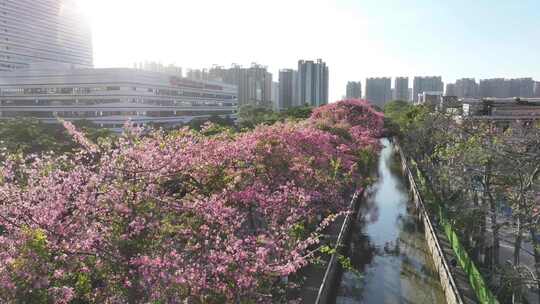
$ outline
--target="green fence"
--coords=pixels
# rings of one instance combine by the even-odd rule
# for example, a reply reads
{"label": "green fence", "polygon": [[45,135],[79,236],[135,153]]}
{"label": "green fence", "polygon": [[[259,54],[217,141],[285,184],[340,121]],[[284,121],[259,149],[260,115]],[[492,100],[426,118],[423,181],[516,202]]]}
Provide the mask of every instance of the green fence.
{"label": "green fence", "polygon": [[[444,229],[446,236],[447,236],[460,265],[464,271],[468,276],[471,285],[475,292],[480,303],[491,304],[495,304],[499,303],[486,284],[483,278],[474,263],[469,256],[467,252],[460,242],[459,238],[448,219],[447,212],[440,204],[436,204],[439,222],[439,225]],[[417,164],[414,160],[410,160],[416,172],[417,177],[424,192],[429,192],[430,190],[426,183],[425,178],[418,168]]]}

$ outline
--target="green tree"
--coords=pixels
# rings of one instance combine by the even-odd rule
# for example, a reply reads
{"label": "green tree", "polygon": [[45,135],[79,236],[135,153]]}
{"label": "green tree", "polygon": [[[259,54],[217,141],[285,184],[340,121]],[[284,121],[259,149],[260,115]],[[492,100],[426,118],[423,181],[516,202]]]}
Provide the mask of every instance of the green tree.
{"label": "green tree", "polygon": [[[62,153],[72,151],[76,146],[61,124],[47,124],[35,119],[29,118],[20,118],[18,119],[0,120],[0,148],[10,153],[21,153],[25,155],[30,154],[48,152]],[[96,142],[101,139],[111,137],[112,131],[105,129],[100,129],[94,124],[88,121],[80,121],[75,124],[92,140]]]}

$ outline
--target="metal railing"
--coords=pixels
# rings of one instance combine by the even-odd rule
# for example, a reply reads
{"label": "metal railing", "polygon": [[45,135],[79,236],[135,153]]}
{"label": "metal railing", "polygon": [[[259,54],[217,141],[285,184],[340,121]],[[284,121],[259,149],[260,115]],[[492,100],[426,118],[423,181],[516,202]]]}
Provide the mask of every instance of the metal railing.
{"label": "metal railing", "polygon": [[[468,277],[470,285],[474,291],[476,296],[480,303],[491,304],[497,304],[499,303],[488,287],[475,264],[469,256],[466,250],[461,243],[458,236],[448,218],[447,213],[441,204],[436,204],[438,220],[440,225],[443,229],[448,239],[460,265]],[[427,217],[427,213],[421,198],[416,182],[407,162],[402,150],[399,149],[400,155],[407,168],[407,173],[416,194],[421,202],[423,212]],[[414,160],[411,160],[411,164],[415,167],[418,179],[426,191],[429,191],[425,179]],[[452,280],[453,288],[457,288],[450,273]],[[430,230],[434,230],[433,229],[430,222]],[[448,267],[445,262],[445,267],[448,268]]]}
{"label": "metal railing", "polygon": [[329,299],[332,294],[332,287],[335,286],[337,278],[339,263],[339,256],[342,254],[345,247],[345,243],[349,237],[350,232],[350,228],[353,222],[354,218],[358,211],[360,202],[365,190],[363,189],[354,193],[349,208],[349,212],[346,216],[341,227],[335,246],[335,253],[333,253],[330,260],[318,292],[318,294],[315,304],[322,304],[329,303]]}
{"label": "metal railing", "polygon": [[430,249],[433,259],[437,266],[442,287],[443,287],[447,301],[450,304],[458,303],[463,304],[463,299],[458,289],[447,261],[443,250],[440,245],[439,239],[433,227],[433,225],[427,212],[420,192],[413,175],[410,169],[406,158],[399,144],[395,141],[401,160],[403,169],[409,181],[411,190],[413,193],[414,200],[424,222],[426,239],[430,245]]}

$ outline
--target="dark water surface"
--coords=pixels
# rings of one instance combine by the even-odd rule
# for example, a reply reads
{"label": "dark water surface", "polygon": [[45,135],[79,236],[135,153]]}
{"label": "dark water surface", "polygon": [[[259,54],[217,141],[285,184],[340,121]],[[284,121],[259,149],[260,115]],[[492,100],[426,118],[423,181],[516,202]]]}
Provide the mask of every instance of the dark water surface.
{"label": "dark water surface", "polygon": [[415,219],[413,203],[409,199],[406,181],[400,170],[399,156],[395,154],[392,144],[386,139],[381,141],[384,146],[380,158],[378,168],[379,180],[370,191],[366,201],[360,210],[359,217],[353,227],[352,239],[349,251],[349,256],[356,271],[344,271],[336,291],[335,303],[364,303],[375,304],[398,303],[446,303],[443,291],[429,253],[423,232],[423,226]]}

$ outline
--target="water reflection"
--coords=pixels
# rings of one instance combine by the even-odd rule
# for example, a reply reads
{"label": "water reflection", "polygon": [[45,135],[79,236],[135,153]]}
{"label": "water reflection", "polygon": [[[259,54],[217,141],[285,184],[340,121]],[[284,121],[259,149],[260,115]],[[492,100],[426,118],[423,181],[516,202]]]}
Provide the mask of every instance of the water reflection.
{"label": "water reflection", "polygon": [[379,180],[370,191],[366,203],[362,206],[357,220],[353,228],[353,234],[349,251],[349,256],[354,267],[361,275],[355,272],[345,271],[336,290],[335,303],[445,303],[444,295],[428,251],[421,224],[418,223],[414,215],[414,209],[409,202],[408,192],[401,173],[398,160],[394,154],[393,147],[387,140],[383,140],[384,148],[380,157],[378,170]]}

